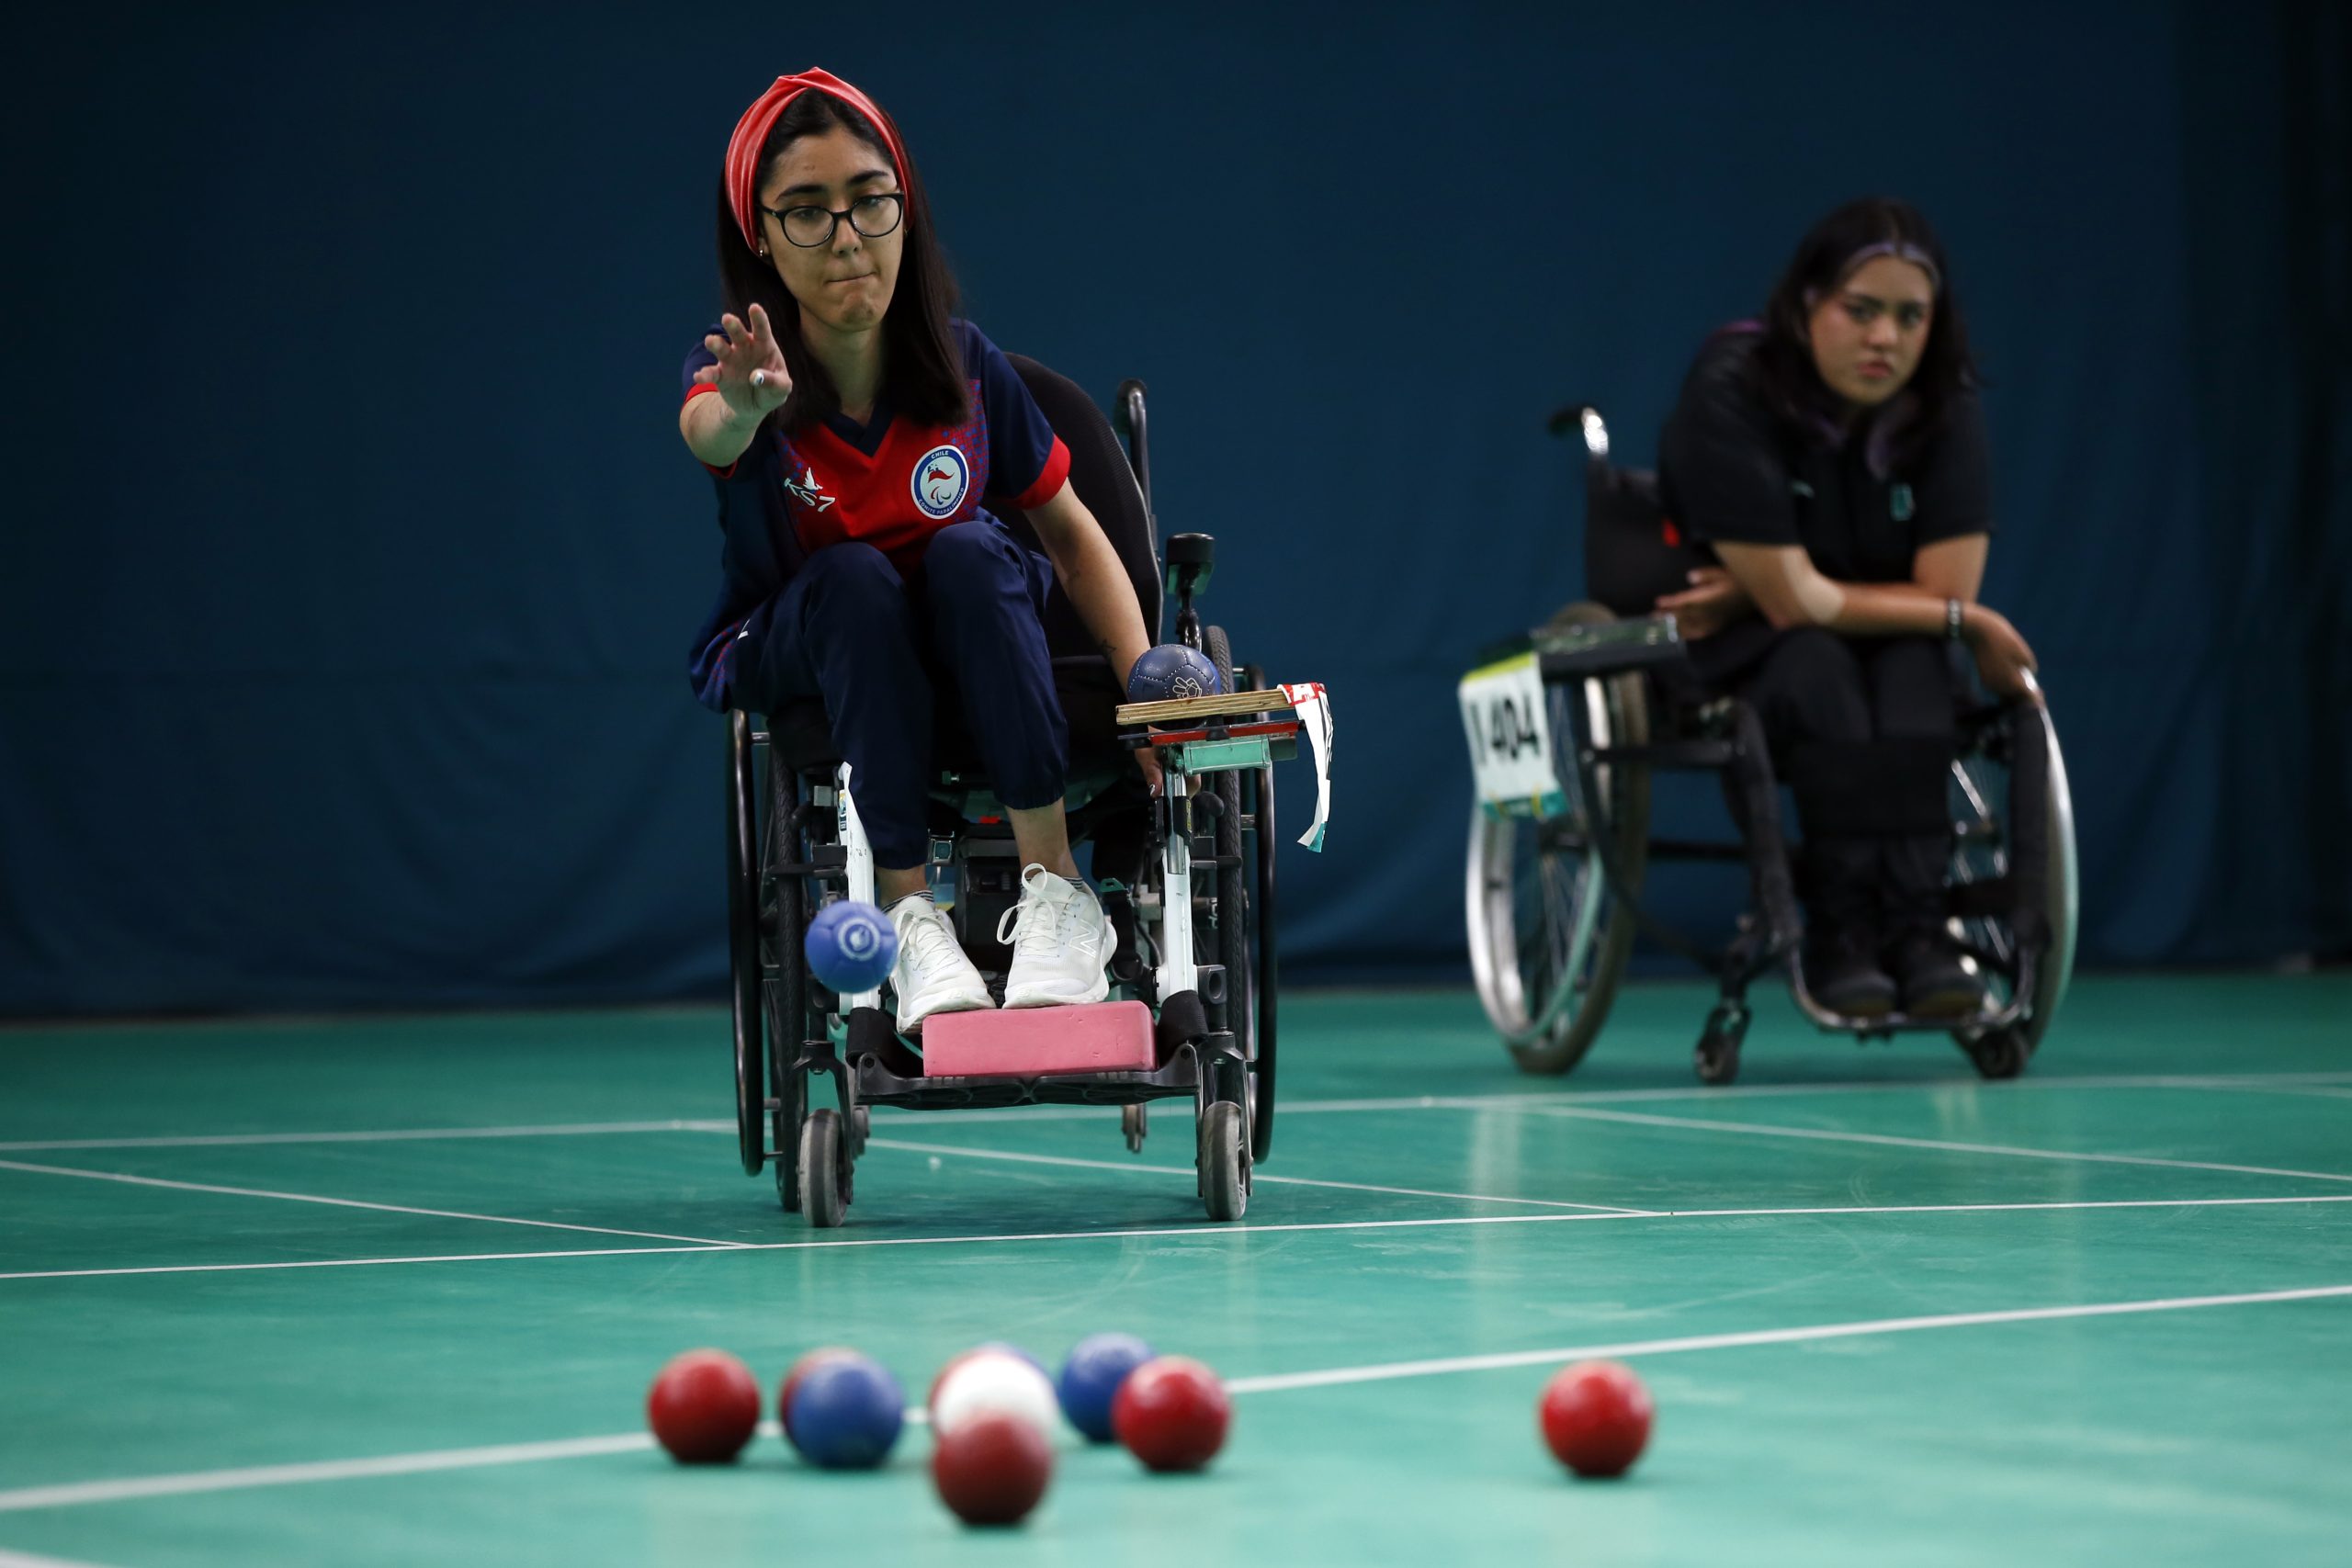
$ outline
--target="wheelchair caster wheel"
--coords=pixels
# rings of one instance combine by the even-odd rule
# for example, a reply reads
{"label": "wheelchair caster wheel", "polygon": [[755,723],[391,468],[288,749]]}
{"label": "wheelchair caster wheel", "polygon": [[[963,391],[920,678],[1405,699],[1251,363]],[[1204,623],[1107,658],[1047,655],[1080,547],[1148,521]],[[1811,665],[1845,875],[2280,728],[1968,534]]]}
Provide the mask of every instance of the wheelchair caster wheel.
{"label": "wheelchair caster wheel", "polygon": [[861,1104],[854,1111],[851,1123],[852,1135],[851,1151],[853,1160],[864,1154],[871,1131],[871,1119],[869,1108]]}
{"label": "wheelchair caster wheel", "polygon": [[1960,1043],[1983,1078],[1996,1081],[2015,1078],[2022,1074],[2031,1053],[2024,1036],[2015,1029],[2000,1029],[1971,1039],[1962,1038]]}
{"label": "wheelchair caster wheel", "polygon": [[811,1224],[820,1229],[840,1226],[851,1200],[851,1164],[842,1145],[841,1113],[829,1108],[811,1112],[803,1124],[798,1154],[797,1182],[803,1208]]}
{"label": "wheelchair caster wheel", "polygon": [[1131,1153],[1137,1154],[1142,1152],[1148,1130],[1147,1108],[1141,1102],[1122,1107],[1122,1127],[1126,1145]]}
{"label": "wheelchair caster wheel", "polygon": [[1198,1156],[1202,1195],[1209,1218],[1222,1222],[1239,1220],[1245,1214],[1251,1184],[1251,1164],[1242,1108],[1238,1103],[1220,1101],[1210,1105],[1200,1125]]}
{"label": "wheelchair caster wheel", "polygon": [[1746,1010],[1719,1008],[1713,1011],[1694,1052],[1695,1073],[1702,1082],[1714,1086],[1729,1085],[1736,1077],[1747,1017]]}

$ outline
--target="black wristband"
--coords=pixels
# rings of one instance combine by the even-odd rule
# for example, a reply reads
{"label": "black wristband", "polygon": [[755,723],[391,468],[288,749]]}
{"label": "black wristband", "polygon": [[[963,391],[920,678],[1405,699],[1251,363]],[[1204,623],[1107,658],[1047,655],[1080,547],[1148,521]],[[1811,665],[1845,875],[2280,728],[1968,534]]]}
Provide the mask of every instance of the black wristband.
{"label": "black wristband", "polygon": [[1962,602],[1956,598],[1947,599],[1946,613],[1946,633],[1948,640],[1960,641],[1962,636],[1963,617]]}

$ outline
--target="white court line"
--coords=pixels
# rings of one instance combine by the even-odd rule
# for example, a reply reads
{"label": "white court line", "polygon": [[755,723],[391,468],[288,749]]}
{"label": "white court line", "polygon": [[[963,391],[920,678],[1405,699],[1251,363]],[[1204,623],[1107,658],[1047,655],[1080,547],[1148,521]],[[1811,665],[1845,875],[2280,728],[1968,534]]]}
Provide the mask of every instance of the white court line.
{"label": "white court line", "polygon": [[573,1258],[756,1250],[756,1246],[730,1244],[402,1256],[357,1258],[301,1259],[220,1264],[209,1263],[31,1270],[0,1273],[0,1280],[68,1279],[196,1273],[253,1272],[300,1269],[374,1267],[549,1258]]}
{"label": "white court line", "polygon": [[1531,1114],[1689,1130],[1835,1142],[2068,1162],[2100,1163],[2352,1183],[2352,1175],[2110,1153],[2070,1151],[1922,1138],[1832,1129],[1815,1129],[1707,1118],[1680,1117],[1565,1105],[1534,1105],[1524,1108]]}
{"label": "white court line", "polygon": [[[1624,1207],[1527,1198],[1513,1198],[1257,1173],[1252,1173],[1252,1183],[1283,1184],[1376,1193],[1632,1215],[1656,1213]],[[939,1145],[887,1138],[869,1138],[868,1146],[919,1153],[1122,1172],[1142,1172],[1159,1176],[1193,1174],[1177,1168]]]}
{"label": "white court line", "polygon": [[[1233,1394],[1250,1394],[1566,1362],[1602,1356],[1626,1358],[1945,1329],[2352,1297],[2352,1283],[2222,1295],[2150,1299],[1873,1320],[1388,1363],[1230,1380],[1226,1386]],[[433,1472],[646,1450],[654,1445],[649,1434],[635,1432],[601,1437],[95,1481],[0,1491],[0,1513],[163,1496]],[[764,1422],[763,1432],[774,1436],[774,1422]]]}
{"label": "white court line", "polygon": [[[1283,1100],[1283,1114],[1358,1113],[1563,1104],[1602,1104],[1978,1090],[2007,1096],[2039,1089],[2207,1089],[2352,1097],[2352,1070],[2275,1074],[2044,1076],[1990,1085],[1972,1076],[1927,1080],[1837,1080],[1826,1082],[1404,1097]],[[417,1141],[476,1138],[514,1138],[683,1132],[733,1134],[737,1129],[731,1119],[672,1118],[648,1121],[500,1126],[175,1135],[0,1142],[0,1153]],[[1029,1106],[959,1111],[904,1112],[884,1108],[893,1122],[902,1118],[914,1124],[1112,1120],[1109,1107]]]}
{"label": "white court line", "polygon": [[1544,1349],[1430,1359],[1232,1380],[1227,1385],[1229,1393],[1254,1393],[1566,1362],[1595,1358],[1626,1358],[1712,1349],[1802,1343],[1859,1337],[2018,1323],[2055,1321],[2240,1305],[2352,1297],[2352,1283],[2264,1292],[1919,1316],[1659,1339],[1570,1346]]}
{"label": "white court line", "polygon": [[78,1560],[67,1560],[15,1551],[0,1548],[0,1568],[103,1568],[103,1565]]}
{"label": "white court line", "polygon": [[2146,1209],[2226,1208],[2352,1203],[2352,1195],[2301,1195],[2298,1196],[1987,1202],[1948,1204],[1801,1206],[1462,1216],[1419,1219],[1227,1224],[1197,1222],[1188,1225],[1067,1232],[815,1239],[797,1241],[333,1259],[96,1268],[0,1273],[0,1280],[98,1278],[158,1274],[254,1272],[286,1269],[709,1253],[741,1253],[955,1245],[986,1246],[1064,1241],[1148,1238],[1219,1239],[1227,1236],[1317,1232],[1430,1229],[1503,1224],[1761,1218],[1827,1218],[1903,1214],[1927,1215]]}
{"label": "white court line", "polygon": [[731,1247],[744,1244],[705,1238],[576,1224],[484,1214],[188,1181],[0,1159],[0,1168],[196,1192],[258,1198],[424,1216],[468,1220],[514,1225],[690,1243],[711,1247]]}
{"label": "white court line", "polygon": [[0,1153],[329,1144],[482,1138],[511,1138],[637,1134],[674,1131],[734,1131],[733,1123],[674,1119],[651,1121],[472,1127],[183,1135],[0,1142]]}

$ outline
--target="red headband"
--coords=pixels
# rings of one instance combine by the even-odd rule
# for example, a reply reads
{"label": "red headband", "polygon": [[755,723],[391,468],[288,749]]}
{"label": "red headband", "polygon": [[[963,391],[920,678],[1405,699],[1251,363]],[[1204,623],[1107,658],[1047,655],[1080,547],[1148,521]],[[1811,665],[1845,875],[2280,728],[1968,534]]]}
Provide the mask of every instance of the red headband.
{"label": "red headband", "polygon": [[796,75],[781,77],[741,117],[729,141],[725,166],[726,186],[731,210],[747,246],[760,248],[756,190],[761,152],[778,118],[793,100],[808,90],[819,90],[862,114],[882,136],[902,186],[906,179],[906,160],[894,125],[873,102],[855,87],[822,70],[814,68]]}

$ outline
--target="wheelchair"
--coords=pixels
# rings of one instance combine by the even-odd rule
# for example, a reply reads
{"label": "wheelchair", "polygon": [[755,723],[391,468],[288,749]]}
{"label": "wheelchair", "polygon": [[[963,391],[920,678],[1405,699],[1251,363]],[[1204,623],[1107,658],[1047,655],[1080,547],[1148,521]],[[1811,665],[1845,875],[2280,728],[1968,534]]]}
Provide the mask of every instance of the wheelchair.
{"label": "wheelchair", "polygon": [[[1464,906],[1475,985],[1487,1015],[1523,1072],[1563,1075],[1583,1059],[1601,1029],[1640,934],[1711,971],[1720,989],[1693,1052],[1698,1078],[1713,1086],[1734,1081],[1750,1014],[1747,988],[1770,968],[1785,967],[1798,1009],[1818,1028],[1865,1041],[1903,1032],[1948,1032],[1985,1079],[2013,1078],[2025,1069],[2064,998],[2075,945],[2078,885],[2072,805],[2063,754],[2045,705],[1984,702],[1957,664],[1961,741],[1948,781],[1954,848],[1947,877],[1947,926],[1988,998],[1973,1018],[1844,1017],[1810,995],[1798,954],[1801,925],[1777,783],[1758,718],[1747,704],[1698,687],[1674,619],[1650,608],[1710,557],[1680,537],[1667,517],[1655,474],[1611,466],[1606,426],[1597,410],[1581,404],[1554,416],[1554,433],[1580,434],[1585,449],[1587,602],[1569,604],[1546,626],[1498,649],[1462,686],[1465,723],[1480,769],[1503,777],[1472,810]],[[1746,867],[1750,897],[1727,947],[1706,949],[1644,907],[1641,885],[1651,862],[1726,862]],[[1716,773],[1740,833],[1733,842],[1658,838],[1650,833],[1652,779],[1661,769]]]}
{"label": "wheelchair", "polygon": [[[1162,749],[1170,786],[1157,796],[1147,789],[1130,750],[1162,737],[1120,722],[1120,683],[1057,583],[1043,618],[1070,744],[1066,801],[1072,845],[1091,844],[1094,878],[1115,931],[1111,998],[1144,1001],[1153,1012],[1154,1068],[1032,1077],[926,1076],[918,1052],[899,1035],[882,993],[837,996],[810,973],[802,940],[819,908],[834,898],[875,899],[874,863],[855,812],[854,789],[819,701],[757,716],[729,713],[727,812],[733,1042],[740,1155],[747,1175],[772,1165],[781,1206],[821,1228],[843,1223],[875,1105],[925,1111],[1035,1104],[1116,1107],[1128,1150],[1142,1151],[1152,1100],[1193,1099],[1198,1191],[1211,1219],[1235,1221],[1245,1213],[1254,1164],[1269,1154],[1275,1101],[1276,1024],[1274,797],[1271,762],[1294,754],[1295,725],[1270,723],[1236,740],[1220,725],[1215,755]],[[1117,429],[1073,382],[1028,358],[1008,356],[1071,455],[1071,484],[1105,530],[1133,584],[1151,640],[1162,641],[1163,594],[1175,600],[1175,637],[1214,661],[1230,694],[1267,690],[1256,666],[1236,664],[1226,629],[1203,624],[1193,602],[1212,578],[1215,541],[1204,534],[1174,535],[1161,553],[1151,510],[1145,386],[1130,378],[1116,393]],[[1000,915],[1018,900],[1023,863],[954,700],[942,700],[930,793],[932,882],[961,942],[1001,1001],[1012,950],[996,939]],[[1034,550],[1035,531],[999,496],[989,508]]]}

